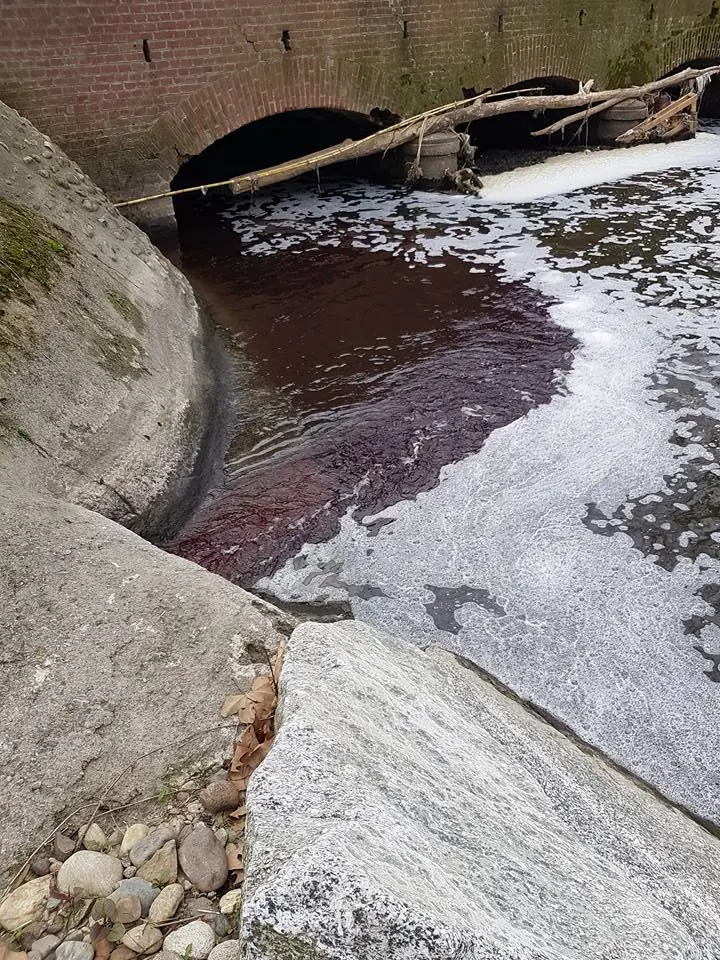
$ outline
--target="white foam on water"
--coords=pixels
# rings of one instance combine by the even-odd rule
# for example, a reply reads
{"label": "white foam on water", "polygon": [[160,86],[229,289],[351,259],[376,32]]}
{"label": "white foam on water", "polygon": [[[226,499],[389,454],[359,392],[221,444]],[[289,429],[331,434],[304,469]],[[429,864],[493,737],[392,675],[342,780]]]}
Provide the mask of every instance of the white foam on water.
{"label": "white foam on water", "polygon": [[[552,316],[581,341],[563,394],[492,434],[480,452],[444,468],[437,487],[380,514],[393,523],[370,530],[348,512],[338,535],[327,543],[305,545],[303,566],[290,562],[260,586],[287,600],[345,600],[339,581],[376,587],[384,595],[349,596],[355,616],[422,645],[441,644],[470,658],[676,801],[720,824],[720,785],[711,737],[720,724],[720,685],[710,682],[683,622],[713,612],[697,591],[720,580],[720,554],[683,555],[691,529],[678,529],[676,546],[666,540],[677,521],[663,520],[666,501],[690,502],[717,470],[715,423],[720,430],[720,333],[715,263],[720,262],[716,201],[720,172],[717,144],[702,138],[675,151],[672,157],[713,155],[714,169],[700,173],[644,174],[628,185],[545,199],[527,207],[491,206],[484,200],[355,187],[342,196],[319,198],[299,193],[289,204],[277,246],[321,245],[341,230],[357,245],[388,248],[412,262],[440,254],[460,256],[474,269],[500,262],[511,278],[524,279],[553,299]],[[492,603],[461,602],[454,612],[456,627],[438,615],[434,588],[485,590]],[[565,159],[565,186],[588,181],[592,158]],[[630,535],[639,509],[647,510],[648,544],[639,551]],[[709,620],[700,633],[708,649],[719,647],[720,631]],[[663,148],[642,152],[653,171]],[[257,228],[272,248],[273,223]],[[669,550],[673,563],[658,565]]]}
{"label": "white foam on water", "polygon": [[483,177],[482,199],[494,204],[501,203],[517,204],[568,193],[626,179],[633,176],[677,168],[688,169],[703,168],[720,161],[720,137],[707,133],[701,133],[693,140],[663,144],[650,144],[613,150],[562,154],[534,165]]}

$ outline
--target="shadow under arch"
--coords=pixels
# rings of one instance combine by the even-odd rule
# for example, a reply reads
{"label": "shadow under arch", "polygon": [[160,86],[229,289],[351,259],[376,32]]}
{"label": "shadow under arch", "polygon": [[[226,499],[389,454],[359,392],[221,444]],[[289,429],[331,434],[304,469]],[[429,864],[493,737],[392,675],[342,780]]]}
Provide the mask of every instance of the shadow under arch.
{"label": "shadow under arch", "polygon": [[[574,111],[566,110],[546,110],[539,119],[536,111],[526,111],[481,119],[470,124],[469,129],[471,140],[481,154],[484,150],[502,149],[545,149],[548,145],[548,139],[532,137],[532,131],[547,125]],[[580,80],[558,75],[532,77],[504,87],[501,92],[519,92],[527,89],[529,96],[569,95],[577,93],[580,87]],[[559,144],[563,138],[558,135],[555,139]]]}
{"label": "shadow under arch", "polygon": [[[699,116],[710,119],[720,119],[720,74],[710,78],[703,90],[699,105]],[[670,77],[687,69],[704,69],[710,67],[720,66],[720,55],[700,57],[685,61],[664,74],[663,78]]]}
{"label": "shadow under arch", "polygon": [[[176,190],[224,181],[236,176],[287,162],[345,141],[361,139],[395,119],[393,114],[376,108],[368,114],[336,108],[310,107],[282,111],[254,120],[223,136],[198,153],[183,162],[171,182],[171,189]],[[227,203],[229,188],[218,188],[207,193],[182,194],[173,198],[176,220],[181,233],[185,221],[192,220],[192,232],[196,240],[203,210]],[[345,176],[371,176],[376,170],[376,157],[370,157],[357,161],[349,161],[324,168],[321,176],[329,177],[340,172]]]}

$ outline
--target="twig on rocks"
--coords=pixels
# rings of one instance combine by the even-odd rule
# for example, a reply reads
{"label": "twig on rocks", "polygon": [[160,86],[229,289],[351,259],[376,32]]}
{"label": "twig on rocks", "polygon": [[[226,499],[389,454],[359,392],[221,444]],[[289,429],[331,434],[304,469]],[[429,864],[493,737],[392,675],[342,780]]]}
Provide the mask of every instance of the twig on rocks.
{"label": "twig on rocks", "polygon": [[[82,834],[76,844],[76,849],[81,842],[88,827],[98,815],[105,797],[114,786],[142,760],[173,747],[180,746],[200,736],[223,729],[231,729],[231,725],[224,723],[197,732],[181,740],[173,741],[138,756],[120,772],[118,776],[104,786],[100,798],[96,800],[87,801],[73,809],[34,849],[11,878],[0,896],[0,905],[4,901],[37,855],[50,843],[61,830],[87,808],[93,808],[92,813]],[[111,808],[102,812],[103,815],[156,799],[157,795],[147,797]]]}

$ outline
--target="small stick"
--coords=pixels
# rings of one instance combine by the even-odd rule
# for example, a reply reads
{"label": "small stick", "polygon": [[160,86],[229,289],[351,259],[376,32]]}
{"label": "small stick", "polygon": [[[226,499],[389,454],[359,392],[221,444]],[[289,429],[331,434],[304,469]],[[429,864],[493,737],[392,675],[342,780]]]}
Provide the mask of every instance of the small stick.
{"label": "small stick", "polygon": [[[199,731],[179,741],[174,741],[140,755],[124,768],[116,778],[105,786],[99,800],[88,801],[78,806],[69,814],[51,832],[29,855],[18,870],[9,881],[0,897],[0,905],[12,890],[14,885],[38,853],[61,831],[64,826],[72,820],[83,810],[89,807],[94,808],[87,825],[94,820],[100,809],[104,796],[141,760],[175,746],[179,746],[203,735],[222,729],[229,729],[228,724],[221,724]],[[122,809],[127,806],[146,801],[136,801],[112,809]]]}

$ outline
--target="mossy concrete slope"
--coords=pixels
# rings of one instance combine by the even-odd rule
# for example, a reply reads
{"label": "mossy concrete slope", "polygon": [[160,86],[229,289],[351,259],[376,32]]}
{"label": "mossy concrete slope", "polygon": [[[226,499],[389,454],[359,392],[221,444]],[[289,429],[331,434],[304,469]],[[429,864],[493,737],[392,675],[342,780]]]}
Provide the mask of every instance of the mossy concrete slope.
{"label": "mossy concrete slope", "polygon": [[[216,389],[208,341],[190,286],[135,227],[118,215],[99,190],[55,146],[15,112],[0,104],[0,690],[0,877],[8,873],[62,813],[92,798],[121,803],[156,792],[167,771],[226,755],[235,726],[223,727],[218,711],[222,698],[267,664],[285,628],[279,611],[188,562],[164,553],[115,521],[145,533],[173,520],[201,467]],[[78,820],[95,806],[78,808]]]}
{"label": "mossy concrete slope", "polygon": [[168,505],[189,491],[196,476],[196,460],[206,438],[215,386],[206,333],[190,286],[137,229],[115,211],[104,196],[60,150],[12,110],[0,104],[0,472],[17,476],[40,493],[50,493],[89,507],[145,533],[166,519]]}

